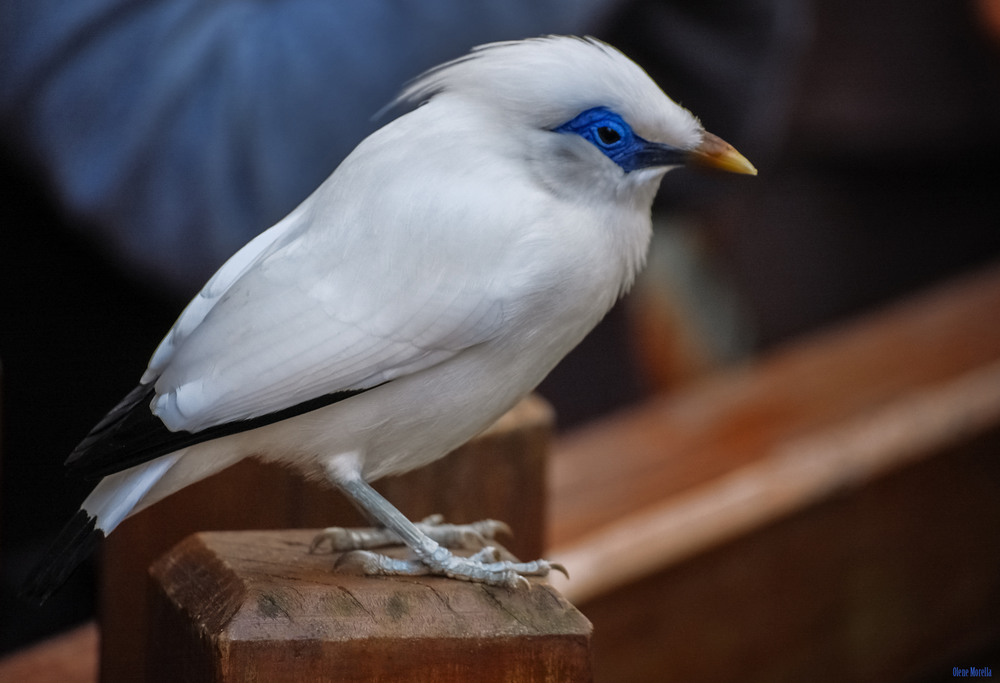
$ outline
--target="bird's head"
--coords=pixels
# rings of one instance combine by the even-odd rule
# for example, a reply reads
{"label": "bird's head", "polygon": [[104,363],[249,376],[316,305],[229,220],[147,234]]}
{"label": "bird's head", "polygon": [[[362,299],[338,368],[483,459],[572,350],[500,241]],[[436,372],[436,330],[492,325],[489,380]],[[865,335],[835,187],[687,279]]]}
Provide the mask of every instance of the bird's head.
{"label": "bird's head", "polygon": [[400,101],[421,102],[438,98],[466,106],[497,123],[496,130],[506,131],[509,145],[536,161],[549,181],[594,192],[599,184],[619,193],[637,190],[650,201],[660,178],[670,168],[690,164],[738,173],[757,174],[753,166],[729,144],[705,131],[696,117],[668,97],[640,67],[611,46],[592,38],[551,36],[479,46],[467,55],[430,70],[410,84],[399,97]]}

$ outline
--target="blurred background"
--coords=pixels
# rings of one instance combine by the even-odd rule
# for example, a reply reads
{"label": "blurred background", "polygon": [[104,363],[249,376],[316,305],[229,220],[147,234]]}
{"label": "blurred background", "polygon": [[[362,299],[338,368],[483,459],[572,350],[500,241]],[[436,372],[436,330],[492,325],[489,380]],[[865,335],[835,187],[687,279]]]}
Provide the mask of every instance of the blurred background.
{"label": "blurred background", "polygon": [[648,271],[635,290],[545,382],[540,391],[556,408],[560,429],[568,430],[653,395],[665,394],[801,336],[996,259],[1000,249],[1000,5],[996,0],[637,0],[344,3],[328,1],[83,0],[73,3],[4,1],[0,11],[0,253],[0,433],[0,653],[92,616],[93,575],[85,571],[42,612],[20,605],[13,596],[23,576],[90,488],[62,476],[62,461],[79,439],[136,381],[153,349],[188,299],[226,258],[297,205],[378,122],[371,118],[410,77],[479,43],[549,33],[588,33],[610,42],[642,65],[670,96],[697,114],[708,129],[734,144],[760,171],[758,178],[708,176],[681,169],[666,177],[654,214],[656,232]]}

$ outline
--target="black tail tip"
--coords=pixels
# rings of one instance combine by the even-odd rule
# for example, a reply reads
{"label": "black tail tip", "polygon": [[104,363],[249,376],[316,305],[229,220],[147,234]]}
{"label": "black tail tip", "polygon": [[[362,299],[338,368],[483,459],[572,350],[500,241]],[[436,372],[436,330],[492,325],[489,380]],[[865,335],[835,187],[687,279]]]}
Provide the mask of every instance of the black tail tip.
{"label": "black tail tip", "polygon": [[40,606],[63,585],[76,569],[94,550],[104,538],[104,532],[96,526],[96,517],[81,509],[70,519],[22,585],[18,595],[21,600]]}

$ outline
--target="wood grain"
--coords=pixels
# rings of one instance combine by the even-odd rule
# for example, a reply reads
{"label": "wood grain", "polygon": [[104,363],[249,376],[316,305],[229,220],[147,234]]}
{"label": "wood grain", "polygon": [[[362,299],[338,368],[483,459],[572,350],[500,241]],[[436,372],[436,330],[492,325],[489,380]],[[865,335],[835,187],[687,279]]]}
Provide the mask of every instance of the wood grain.
{"label": "wood grain", "polygon": [[149,681],[376,681],[591,681],[589,647],[590,625],[582,615],[545,583],[533,579],[531,589],[509,590],[432,577],[398,579],[350,576],[331,571],[331,556],[309,555],[309,542],[318,530],[200,533],[184,540],[154,565]]}

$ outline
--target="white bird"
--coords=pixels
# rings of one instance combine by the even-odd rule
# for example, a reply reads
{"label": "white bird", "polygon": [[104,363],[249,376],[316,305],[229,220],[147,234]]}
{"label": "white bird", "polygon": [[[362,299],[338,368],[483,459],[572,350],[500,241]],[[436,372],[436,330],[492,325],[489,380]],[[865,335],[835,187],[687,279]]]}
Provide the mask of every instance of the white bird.
{"label": "white bird", "polygon": [[[287,217],[249,243],[222,266],[180,316],[152,357],[139,385],[100,422],[72,453],[66,463],[73,473],[101,479],[22,591],[44,601],[96,544],[128,516],[248,456],[279,462],[335,485],[386,532],[409,545],[415,560],[402,562],[366,552],[355,560],[368,573],[431,573],[499,585],[514,585],[551,569],[547,562],[496,563],[488,551],[467,559],[450,553],[433,524],[413,525],[367,483],[430,463],[479,433],[522,398],[589,332],[630,285],[643,263],[651,231],[650,206],[665,171],[688,162],[740,173],[757,173],[741,154],[705,130],[694,116],[667,97],[639,67],[611,46],[594,39],[554,36],[486,45],[426,73],[407,86],[396,102],[422,103],[364,139],[323,184]],[[344,534],[330,530],[316,542],[346,543]]]}

